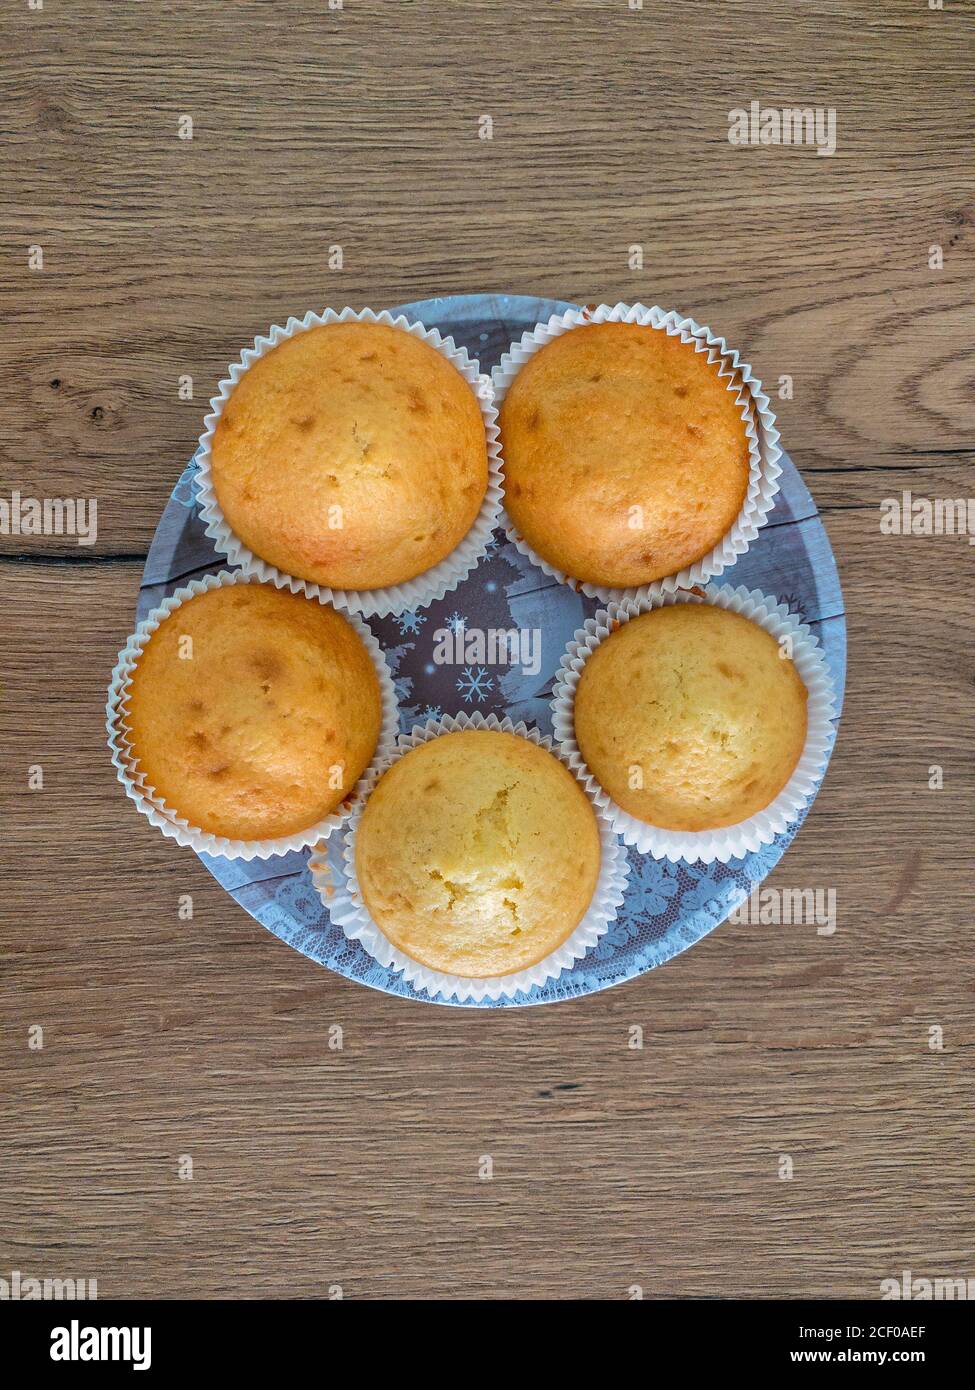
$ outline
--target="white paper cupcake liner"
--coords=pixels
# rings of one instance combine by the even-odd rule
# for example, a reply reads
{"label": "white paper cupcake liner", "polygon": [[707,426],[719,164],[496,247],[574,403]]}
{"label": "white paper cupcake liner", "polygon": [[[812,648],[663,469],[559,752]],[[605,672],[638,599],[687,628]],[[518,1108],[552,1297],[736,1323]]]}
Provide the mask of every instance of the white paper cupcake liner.
{"label": "white paper cupcake liner", "polygon": [[[755,590],[726,585],[710,587],[701,595],[686,591],[612,604],[589,619],[569,643],[556,678],[552,703],[554,733],[566,762],[585,782],[597,805],[606,812],[625,843],[658,859],[725,863],[769,844],[796,819],[818,789],[835,735],[833,720],[836,712],[833,682],[818,638],[785,606]],[[649,825],[633,816],[614,803],[586,766],[575,738],[573,706],[581,672],[592,651],[621,624],[642,613],[674,604],[707,602],[740,614],[760,625],[778,640],[788,634],[792,643],[792,659],[808,691],[806,743],[798,763],[785,787],[766,808],[736,825],[720,829],[696,832],[675,831]]]}
{"label": "white paper cupcake liner", "polygon": [[557,977],[587,953],[607,931],[622,902],[628,875],[627,856],[583,775],[572,769],[594,807],[599,829],[601,860],[599,874],[590,907],[576,928],[558,948],[535,965],[507,975],[474,980],[429,969],[408,957],[393,945],[369,915],[359,891],[355,867],[355,836],[369,792],[387,767],[412,748],[445,734],[468,729],[483,729],[514,733],[560,756],[551,739],[521,723],[475,712],[431,720],[400,736],[396,752],[381,767],[370,773],[366,795],[353,812],[344,840],[342,860],[343,881],[335,886],[325,864],[312,862],[312,877],[331,918],[350,940],[358,940],[366,951],[383,966],[401,972],[414,989],[435,997],[458,1002],[507,999]]}
{"label": "white paper cupcake liner", "polygon": [[[253,342],[229,368],[227,377],[219,383],[217,395],[212,399],[197,453],[197,501],[207,534],[226,559],[260,580],[331,603],[335,607],[367,617],[396,616],[419,609],[444,597],[469,575],[483,555],[500,520],[502,484],[499,437],[491,377],[480,373],[478,361],[439,332],[385,311],[345,309],[339,312],[327,308],[322,314],[307,312],[302,319],[291,317],[283,327],[275,325]],[[232,531],[221,510],[214,486],[211,465],[211,445],[215,427],[232,389],[249,366],[282,341],[316,326],[351,321],[382,324],[405,331],[429,343],[457,368],[475,392],[484,422],[488,459],[488,487],[480,509],[468,533],[448,556],[425,572],[397,586],[371,590],[334,589],[292,576],[256,556]]]}
{"label": "white paper cupcake liner", "polygon": [[493,374],[496,406],[500,408],[510,384],[526,361],[550,341],[573,329],[594,323],[621,322],[652,326],[695,346],[696,351],[705,352],[709,363],[720,362],[719,376],[728,378],[744,420],[749,444],[749,481],[745,499],[734,525],[708,555],[673,575],[637,587],[615,588],[582,581],[554,567],[527,544],[506,512],[503,518],[507,536],[519,551],[550,576],[594,598],[610,601],[640,600],[705,582],[720,574],[748,549],[773,507],[781,473],[779,435],[768,398],[751,369],[722,338],[675,311],[667,312],[656,306],[620,304],[566,312],[536,326],[503,355]]}
{"label": "white paper cupcake liner", "polygon": [[192,826],[161,798],[139,770],[127,724],[132,675],[146,643],[167,616],[187,600],[212,589],[240,583],[257,583],[257,578],[242,571],[224,571],[201,578],[176,591],[142,621],[121,650],[111,678],[106,709],[108,741],[119,778],[136,807],[165,836],[196,851],[223,858],[263,859],[303,848],[323,840],[349,819],[366,786],[368,774],[394,750],[399,720],[394,684],[382,650],[368,626],[357,616],[347,612],[342,614],[362,639],[372,659],[379,679],[382,706],[380,734],[373,760],[361,776],[344,806],[306,829],[284,837],[250,841],[221,837]]}

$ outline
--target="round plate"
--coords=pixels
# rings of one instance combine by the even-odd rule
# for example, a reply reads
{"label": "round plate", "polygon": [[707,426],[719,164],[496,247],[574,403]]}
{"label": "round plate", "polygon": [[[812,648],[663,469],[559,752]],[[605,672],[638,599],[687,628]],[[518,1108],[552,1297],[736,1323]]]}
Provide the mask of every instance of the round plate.
{"label": "round plate", "polygon": [[[402,731],[429,717],[475,710],[512,716],[551,734],[550,700],[554,675],[568,640],[603,605],[544,575],[497,531],[489,553],[465,582],[428,608],[396,618],[368,620],[383,645],[396,682]],[[591,953],[555,980],[510,1000],[453,1006],[487,1008],[546,1003],[592,993],[644,973],[686,949],[722,922],[779,861],[802,819],[767,848],[724,865],[675,865],[630,851],[630,882],[619,917]],[[846,635],[841,590],[830,545],[812,500],[787,454],[782,456],[781,489],[770,518],[747,553],[717,580],[757,589],[786,603],[819,636],[836,686],[838,720],[845,680]],[[392,994],[435,1003],[370,957],[331,922],[312,885],[306,851],[249,863],[198,856],[230,895],[271,932],[312,959],[349,978]],[[575,306],[564,302],[517,296],[470,295],[440,298],[409,304],[393,310],[453,337],[489,372],[512,342],[541,321]],[[181,475],[159,522],[145,566],[137,611],[140,620],[172,591],[208,571],[227,567],[203,532],[194,501],[194,461]],[[535,629],[541,632],[541,656],[537,673],[518,665],[458,666],[434,663],[435,632],[461,622],[468,629]],[[341,834],[329,840],[329,860],[337,867]]]}

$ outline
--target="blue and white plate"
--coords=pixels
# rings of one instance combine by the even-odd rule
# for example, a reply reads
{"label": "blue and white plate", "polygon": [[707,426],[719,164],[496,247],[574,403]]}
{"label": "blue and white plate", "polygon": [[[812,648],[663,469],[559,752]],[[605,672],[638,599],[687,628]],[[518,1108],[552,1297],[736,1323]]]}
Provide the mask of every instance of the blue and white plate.
{"label": "blue and white plate", "polygon": [[[368,620],[384,648],[395,680],[403,732],[426,718],[475,710],[523,720],[550,734],[552,684],[565,646],[582,623],[603,605],[544,575],[497,530],[488,555],[465,581],[431,607],[395,618]],[[649,971],[686,949],[722,922],[779,861],[801,824],[803,817],[770,846],[724,865],[671,864],[630,851],[630,884],[617,920],[591,953],[555,980],[514,998],[452,1006],[494,1008],[553,1002],[592,993]],[[809,624],[821,643],[835,684],[838,722],[845,681],[846,633],[842,596],[832,551],[813,502],[788,454],[783,454],[781,488],[770,518],[751,547],[721,578],[777,597]],[[347,977],[383,991],[429,1003],[434,1002],[374,960],[332,924],[311,882],[306,851],[249,863],[199,857],[228,893],[268,930],[315,961]],[[455,338],[490,372],[510,344],[537,323],[574,307],[566,302],[519,296],[446,296],[393,309]],[[190,579],[226,566],[204,533],[195,504],[192,460],[178,481],[158,525],[143,574],[137,617],[139,621],[165,597]],[[435,632],[460,624],[469,629],[539,629],[542,634],[540,672],[530,675],[519,665],[447,665],[434,662]],[[337,869],[341,835],[329,841],[329,858]]]}

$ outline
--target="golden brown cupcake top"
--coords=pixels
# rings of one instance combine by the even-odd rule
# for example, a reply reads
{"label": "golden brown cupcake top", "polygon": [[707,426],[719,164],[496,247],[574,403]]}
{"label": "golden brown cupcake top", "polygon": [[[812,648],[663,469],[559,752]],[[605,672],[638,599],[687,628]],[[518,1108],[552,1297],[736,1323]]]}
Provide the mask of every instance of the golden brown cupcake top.
{"label": "golden brown cupcake top", "polygon": [[552,753],[517,735],[489,730],[468,730],[442,735],[407,752],[386,771],[369,797],[356,834],[356,868],[360,889],[372,918],[394,945],[415,961],[439,971],[469,978],[486,978],[513,973],[544,959],[570,935],[586,912],[595,889],[600,863],[599,833],[594,811],[577,781]]}
{"label": "golden brown cupcake top", "polygon": [[223,406],[211,444],[213,485],[229,528],[254,554],[288,574],[337,589],[372,589],[400,584],[433,567],[453,551],[472,526],[488,489],[487,445],[482,414],[475,393],[456,367],[431,345],[409,332],[376,323],[346,322],[318,326],[284,340],[246,369]]}
{"label": "golden brown cupcake top", "polygon": [[306,829],[333,812],[349,795],[376,750],[381,720],[380,688],[375,666],[360,636],[344,617],[326,605],[265,585],[251,583],[217,587],[189,599],[164,618],[145,646],[132,677],[127,723],[139,769],[168,807],[195,827],[216,835],[245,840],[278,838]]}
{"label": "golden brown cupcake top", "polygon": [[506,510],[524,539],[543,558],[570,577],[610,587],[638,586],[677,572],[709,554],[732,527],[746,498],[749,476],[749,445],[735,390],[703,352],[660,329],[632,324],[604,323],[577,327],[553,339],[529,358],[512,381],[500,411]]}
{"label": "golden brown cupcake top", "polygon": [[805,747],[807,691],[791,659],[782,656],[777,639],[757,624],[736,613],[705,603],[685,603],[650,611],[623,623],[591,653],[580,675],[574,705],[575,735],[581,754],[597,780],[619,806],[638,819],[667,830],[698,831],[735,825],[769,805],[789,780]]}

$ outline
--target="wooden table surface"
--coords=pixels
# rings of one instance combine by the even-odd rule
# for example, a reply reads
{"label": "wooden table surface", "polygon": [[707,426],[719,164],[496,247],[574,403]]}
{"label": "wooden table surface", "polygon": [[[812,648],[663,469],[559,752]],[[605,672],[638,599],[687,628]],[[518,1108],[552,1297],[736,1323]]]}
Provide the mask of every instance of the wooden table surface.
{"label": "wooden table surface", "polygon": [[[50,0],[3,9],[0,495],[98,497],[98,541],[1,535],[3,916],[0,1275],[97,1277],[100,1297],[317,1296],[435,1298],[690,1296],[876,1296],[889,1275],[975,1276],[972,1139],[972,588],[975,554],[964,536],[883,536],[879,503],[888,496],[968,497],[975,440],[972,4],[736,3],[416,3],[128,5]],[[389,998],[336,977],[284,946],[233,904],[192,854],[165,841],[125,801],[103,744],[103,688],[132,621],[142,564],[161,509],[199,434],[205,405],[228,360],[268,323],[322,304],[380,307],[439,293],[484,291],[676,305],[739,345],[772,391],[789,374],[795,397],[775,401],[786,444],[818,503],[836,553],[849,616],[850,674],[841,736],[821,796],[771,884],[837,890],[838,930],[726,924],[670,964],[616,990],[554,1007],[488,1013],[439,1009]],[[751,103],[836,108],[837,151],[729,144],[728,112]],[[327,1050],[330,1025],[343,1026],[344,1050]],[[477,1178],[482,1154],[493,1156],[494,1180]],[[177,899],[189,893],[196,915],[181,922]],[[633,1024],[644,1028],[643,1051],[626,1046]]]}

